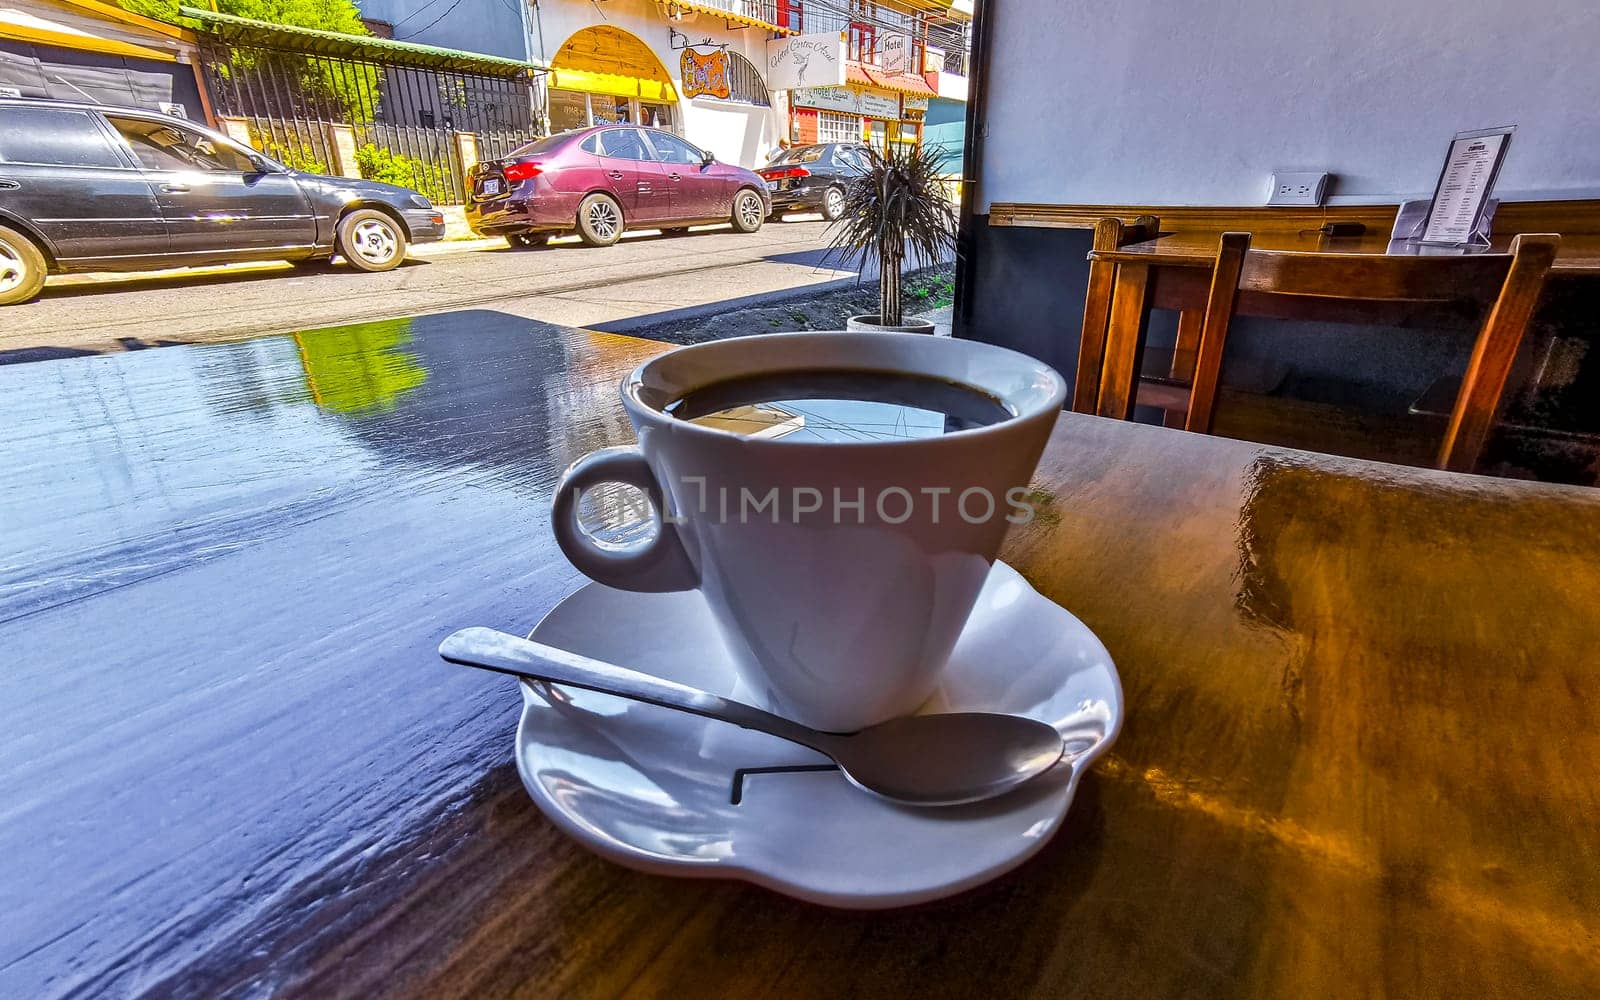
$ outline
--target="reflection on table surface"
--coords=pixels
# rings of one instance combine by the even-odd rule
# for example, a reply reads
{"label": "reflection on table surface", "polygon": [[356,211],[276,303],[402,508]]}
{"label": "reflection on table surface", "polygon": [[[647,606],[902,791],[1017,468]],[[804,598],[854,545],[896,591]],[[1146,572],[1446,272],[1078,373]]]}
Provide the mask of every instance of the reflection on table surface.
{"label": "reflection on table surface", "polygon": [[1012,535],[1004,558],[1098,633],[1116,660],[1128,708],[1121,740],[1087,780],[1057,839],[1017,872],[957,898],[898,913],[841,914],[786,900],[757,887],[648,877],[586,855],[534,811],[508,762],[518,703],[512,684],[437,663],[439,637],[467,623],[524,631],[580,580],[554,548],[545,521],[551,483],[571,458],[630,437],[615,396],[617,379],[662,345],[562,330],[490,313],[455,313],[351,330],[8,367],[0,371],[0,643],[13,657],[0,681],[1,801],[0,994],[418,996],[679,994],[894,995],[1214,996],[1423,995],[1462,988],[1486,996],[1591,996],[1600,990],[1600,812],[1599,493],[1578,489],[1413,470],[1065,414],[1034,479],[1036,519]]}

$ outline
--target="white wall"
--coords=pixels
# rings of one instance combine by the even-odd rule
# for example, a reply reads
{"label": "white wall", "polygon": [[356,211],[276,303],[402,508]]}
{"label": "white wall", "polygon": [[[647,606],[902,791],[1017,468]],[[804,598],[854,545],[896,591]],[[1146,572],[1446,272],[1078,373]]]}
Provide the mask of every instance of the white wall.
{"label": "white wall", "polygon": [[989,0],[994,33],[986,89],[988,131],[982,168],[981,212],[992,202],[1239,205],[1263,204],[1273,168],[1323,169],[1336,174],[1335,200],[1376,202],[1431,192],[1451,133],[1512,123],[1519,127],[1497,188],[1503,197],[1600,197],[1600,4],[1593,0],[1303,0]]}
{"label": "white wall", "polygon": [[712,153],[723,162],[750,167],[764,163],[770,150],[776,145],[780,132],[770,108],[701,98],[680,102],[680,109],[685,116],[685,137]]}

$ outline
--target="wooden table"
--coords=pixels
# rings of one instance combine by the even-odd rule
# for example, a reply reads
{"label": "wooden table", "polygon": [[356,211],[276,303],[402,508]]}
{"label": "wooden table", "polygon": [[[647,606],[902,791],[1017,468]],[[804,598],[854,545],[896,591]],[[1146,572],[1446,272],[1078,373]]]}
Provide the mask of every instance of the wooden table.
{"label": "wooden table", "polygon": [[[1134,344],[1151,308],[1176,310],[1180,315],[1169,375],[1181,379],[1192,373],[1211,271],[1215,263],[1220,232],[1183,230],[1111,250],[1091,250],[1090,259],[1116,265],[1107,344]],[[1288,319],[1398,323],[1426,321],[1430,318],[1400,303],[1379,305],[1244,294],[1238,298],[1237,314]],[[1136,349],[1105,353],[1097,398],[1074,400],[1074,410],[1126,419],[1134,404],[1140,372],[1140,352]],[[1357,238],[1326,238],[1315,232],[1265,230],[1252,235],[1251,249],[1351,254],[1386,254],[1390,243],[1386,233],[1372,232]],[[1550,280],[1600,277],[1600,234],[1581,233],[1564,236]],[[1504,252],[1514,234],[1498,235],[1491,249]]]}
{"label": "wooden table", "polygon": [[1097,631],[1118,661],[1129,711],[1121,740],[1085,784],[1056,840],[1018,871],[957,898],[894,913],[833,913],[742,884],[646,877],[598,859],[565,838],[530,805],[510,762],[519,703],[512,683],[439,664],[433,646],[460,624],[526,629],[581,580],[559,557],[544,521],[552,482],[571,458],[630,437],[613,395],[619,375],[662,345],[564,330],[494,313],[464,312],[280,338],[0,368],[0,645],[10,656],[1,678],[0,996],[752,996],[1596,996],[1600,980],[1600,493],[1383,466],[1066,414],[1036,476],[1042,516],[1012,536],[1005,557]]}

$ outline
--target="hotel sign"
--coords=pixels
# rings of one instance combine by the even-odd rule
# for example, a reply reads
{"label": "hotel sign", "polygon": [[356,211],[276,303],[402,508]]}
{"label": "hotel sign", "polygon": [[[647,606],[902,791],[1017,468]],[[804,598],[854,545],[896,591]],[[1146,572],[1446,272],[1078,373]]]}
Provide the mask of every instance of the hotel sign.
{"label": "hotel sign", "polygon": [[795,90],[792,99],[793,105],[861,115],[868,117],[898,120],[901,116],[899,96],[891,92],[870,90],[853,87],[812,87]]}
{"label": "hotel sign", "polygon": [[904,34],[890,33],[879,36],[877,43],[877,68],[890,75],[899,75],[921,71],[922,67],[912,67],[912,37]]}
{"label": "hotel sign", "polygon": [[774,39],[767,42],[767,87],[773,91],[813,87],[840,86],[845,83],[845,33],[830,32]]}

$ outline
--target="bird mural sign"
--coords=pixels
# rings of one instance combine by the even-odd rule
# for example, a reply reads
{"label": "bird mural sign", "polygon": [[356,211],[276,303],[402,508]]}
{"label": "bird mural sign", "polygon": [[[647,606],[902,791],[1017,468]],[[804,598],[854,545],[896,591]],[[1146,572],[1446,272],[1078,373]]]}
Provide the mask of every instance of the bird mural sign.
{"label": "bird mural sign", "polygon": [[767,44],[767,87],[772,90],[791,90],[813,87],[842,86],[846,83],[845,36],[844,32],[828,32],[771,39]]}

